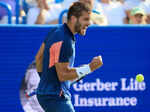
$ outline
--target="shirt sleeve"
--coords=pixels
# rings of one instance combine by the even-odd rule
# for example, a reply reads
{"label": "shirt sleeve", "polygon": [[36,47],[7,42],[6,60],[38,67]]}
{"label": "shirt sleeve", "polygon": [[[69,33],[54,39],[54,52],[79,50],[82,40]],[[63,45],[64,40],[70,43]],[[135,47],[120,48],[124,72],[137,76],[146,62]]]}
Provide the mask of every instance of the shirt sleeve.
{"label": "shirt sleeve", "polygon": [[54,64],[59,62],[59,59],[62,46],[63,41],[59,41],[54,43],[53,43],[49,49],[49,54],[50,52],[49,57],[49,68],[53,66]]}
{"label": "shirt sleeve", "polygon": [[70,42],[68,41],[64,41],[62,45],[61,51],[59,59],[59,62],[69,62],[70,59],[73,53],[72,47]]}
{"label": "shirt sleeve", "polygon": [[58,34],[54,36],[57,41],[53,42],[50,47],[49,50],[49,68],[55,65],[55,64],[61,62],[59,63],[64,62],[69,62],[70,60],[71,55],[72,57],[73,51],[72,46],[70,40],[68,39],[69,40],[60,39],[59,37],[63,36],[61,33],[61,35],[57,33]]}

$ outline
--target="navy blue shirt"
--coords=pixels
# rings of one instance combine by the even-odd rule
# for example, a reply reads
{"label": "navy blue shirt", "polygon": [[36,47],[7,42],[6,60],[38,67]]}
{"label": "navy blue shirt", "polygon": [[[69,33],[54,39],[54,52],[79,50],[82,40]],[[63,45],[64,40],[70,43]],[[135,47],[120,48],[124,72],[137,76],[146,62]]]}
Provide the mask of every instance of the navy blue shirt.
{"label": "navy blue shirt", "polygon": [[71,96],[69,91],[70,85],[70,81],[60,82],[57,76],[56,68],[54,67],[55,63],[62,62],[69,62],[69,66],[72,67],[73,67],[75,55],[75,38],[74,36],[68,27],[67,24],[64,24],[59,27],[53,32],[49,35],[45,42],[45,46],[43,60],[43,70],[40,82],[37,90],[37,94],[46,95],[60,95],[60,94],[63,90],[64,95]]}

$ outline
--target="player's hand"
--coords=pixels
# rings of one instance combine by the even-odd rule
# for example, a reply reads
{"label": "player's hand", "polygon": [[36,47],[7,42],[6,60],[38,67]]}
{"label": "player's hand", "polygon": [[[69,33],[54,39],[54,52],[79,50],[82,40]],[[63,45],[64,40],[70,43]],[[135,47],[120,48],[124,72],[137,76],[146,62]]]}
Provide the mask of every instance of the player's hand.
{"label": "player's hand", "polygon": [[102,58],[101,56],[96,56],[98,57],[94,57],[89,65],[91,69],[91,71],[93,71],[99,68],[103,65]]}

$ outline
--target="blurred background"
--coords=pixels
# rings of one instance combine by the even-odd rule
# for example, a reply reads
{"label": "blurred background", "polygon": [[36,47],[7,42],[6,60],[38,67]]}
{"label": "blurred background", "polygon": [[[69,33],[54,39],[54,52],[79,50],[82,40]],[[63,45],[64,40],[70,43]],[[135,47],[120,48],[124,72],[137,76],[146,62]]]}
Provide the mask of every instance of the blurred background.
{"label": "blurred background", "polygon": [[0,0],[0,24],[51,24],[60,24],[64,22],[65,20],[65,12],[74,1],[80,1],[84,3],[88,3],[92,6],[93,12],[95,11],[100,13],[93,14],[92,18],[92,22],[93,24],[104,25],[117,25],[138,24],[150,24],[150,1],[148,0]]}

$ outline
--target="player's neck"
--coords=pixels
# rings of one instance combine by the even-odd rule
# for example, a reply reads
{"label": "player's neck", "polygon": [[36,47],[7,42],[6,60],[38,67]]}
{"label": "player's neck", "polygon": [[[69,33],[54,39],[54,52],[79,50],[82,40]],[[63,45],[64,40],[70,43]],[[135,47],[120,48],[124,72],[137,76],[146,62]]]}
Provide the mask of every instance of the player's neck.
{"label": "player's neck", "polygon": [[73,25],[69,22],[66,23],[72,33],[75,34],[76,33]]}

